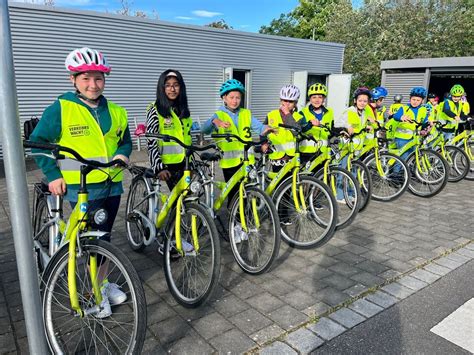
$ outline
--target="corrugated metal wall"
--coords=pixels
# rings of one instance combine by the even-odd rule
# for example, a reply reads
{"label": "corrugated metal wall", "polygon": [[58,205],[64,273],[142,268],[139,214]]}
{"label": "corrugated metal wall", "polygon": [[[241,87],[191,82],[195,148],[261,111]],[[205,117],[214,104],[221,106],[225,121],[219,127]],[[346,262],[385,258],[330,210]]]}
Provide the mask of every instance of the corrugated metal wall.
{"label": "corrugated metal wall", "polygon": [[415,86],[424,86],[425,78],[425,72],[415,72],[417,73],[409,72],[402,73],[385,73],[385,80],[380,84],[387,88],[389,95],[384,104],[388,106],[393,103],[393,99],[394,95],[399,94],[403,95],[403,103],[408,103],[409,99],[409,93],[411,89]]}
{"label": "corrugated metal wall", "polygon": [[34,115],[38,115],[62,93],[72,88],[64,67],[64,60],[69,51],[77,47],[88,46],[102,50],[107,56],[113,68],[112,74],[107,79],[105,96],[128,110],[130,118],[136,117],[139,122],[144,121],[146,105],[154,99],[157,81],[161,72],[170,67],[181,71],[186,82],[192,116],[201,120],[207,119],[221,104],[218,94],[225,67],[251,70],[251,109],[256,117],[263,119],[266,113],[278,105],[278,94],[281,86],[292,81],[292,72],[303,70],[316,74],[341,73],[342,68],[344,45],[334,44],[194,26],[190,26],[86,11],[76,11],[15,3],[10,5],[10,13],[15,67],[20,116],[23,121]]}

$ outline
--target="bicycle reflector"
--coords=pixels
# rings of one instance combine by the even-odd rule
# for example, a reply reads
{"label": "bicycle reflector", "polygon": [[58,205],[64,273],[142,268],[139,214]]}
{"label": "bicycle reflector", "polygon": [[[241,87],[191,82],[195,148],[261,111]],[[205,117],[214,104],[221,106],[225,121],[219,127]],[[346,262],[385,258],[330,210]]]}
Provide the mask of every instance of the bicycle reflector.
{"label": "bicycle reflector", "polygon": [[106,210],[102,208],[95,211],[94,210],[93,217],[94,223],[97,225],[102,225],[106,223],[108,218],[108,214]]}

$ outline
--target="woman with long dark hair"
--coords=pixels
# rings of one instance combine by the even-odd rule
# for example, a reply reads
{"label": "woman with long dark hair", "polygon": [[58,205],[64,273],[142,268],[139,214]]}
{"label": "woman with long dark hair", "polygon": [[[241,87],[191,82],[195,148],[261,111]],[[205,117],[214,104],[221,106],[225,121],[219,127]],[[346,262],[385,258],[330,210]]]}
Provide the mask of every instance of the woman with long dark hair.
{"label": "woman with long dark hair", "polygon": [[[182,76],[180,72],[172,69],[168,69],[161,74],[157,83],[156,100],[147,107],[147,119],[146,123],[148,132],[171,135],[177,138],[186,144],[191,144],[191,131],[192,121],[189,111],[185,84]],[[166,182],[170,190],[174,187],[181,177],[184,169],[184,163],[185,151],[181,146],[174,142],[164,142],[160,140],[149,139],[147,142],[150,164],[158,178]]]}

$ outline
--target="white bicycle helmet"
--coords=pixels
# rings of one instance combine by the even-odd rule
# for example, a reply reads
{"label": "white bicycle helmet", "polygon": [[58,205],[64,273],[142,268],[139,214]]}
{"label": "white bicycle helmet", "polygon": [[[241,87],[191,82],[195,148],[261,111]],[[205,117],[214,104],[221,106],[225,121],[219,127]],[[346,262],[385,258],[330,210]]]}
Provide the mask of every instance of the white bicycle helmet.
{"label": "white bicycle helmet", "polygon": [[65,66],[68,71],[72,74],[77,74],[89,71],[98,71],[108,75],[111,71],[111,68],[108,63],[104,55],[100,52],[87,47],[82,48],[73,50],[74,51],[70,52],[65,61]]}
{"label": "white bicycle helmet", "polygon": [[280,99],[285,100],[293,101],[297,101],[299,99],[300,95],[300,91],[298,87],[294,85],[290,84],[282,87],[280,91]]}

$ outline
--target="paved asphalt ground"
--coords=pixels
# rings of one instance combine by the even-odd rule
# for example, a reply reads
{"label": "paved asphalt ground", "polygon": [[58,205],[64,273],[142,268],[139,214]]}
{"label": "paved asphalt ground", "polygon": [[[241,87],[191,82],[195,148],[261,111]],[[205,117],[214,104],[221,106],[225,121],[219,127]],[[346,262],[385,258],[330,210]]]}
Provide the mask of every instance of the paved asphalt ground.
{"label": "paved asphalt ground", "polygon": [[[314,250],[301,250],[293,249],[282,243],[279,257],[270,272],[255,277],[243,273],[235,263],[228,243],[222,242],[222,266],[220,282],[216,295],[206,306],[193,310],[185,309],[176,303],[168,291],[162,269],[162,259],[155,248],[148,247],[141,255],[131,251],[126,241],[124,217],[125,197],[113,231],[112,242],[121,248],[131,260],[141,277],[146,293],[148,308],[148,325],[144,353],[233,354],[246,352],[267,354],[284,353],[288,354],[331,351],[340,339],[343,347],[347,337],[360,340],[349,349],[356,354],[359,346],[367,353],[385,353],[381,345],[387,343],[387,353],[417,353],[419,349],[409,341],[418,330],[423,333],[459,306],[464,293],[456,292],[449,296],[448,302],[453,301],[450,307],[435,306],[437,297],[445,297],[448,287],[456,287],[449,280],[467,267],[471,270],[474,257],[474,217],[474,182],[463,181],[456,184],[450,184],[438,195],[429,199],[418,198],[408,193],[392,203],[371,202],[368,208],[347,228],[338,232],[325,246]],[[14,253],[5,180],[0,178],[0,326],[0,353],[27,353],[28,348]],[[426,353],[461,353],[460,348],[438,339],[433,341],[447,348],[421,348]],[[27,177],[30,184],[40,179],[41,173],[36,170],[28,172]],[[434,297],[431,301],[411,301],[422,296],[433,289]],[[132,156],[132,161],[146,161],[146,153],[140,152]],[[360,339],[375,339],[372,345],[361,345]],[[431,319],[423,306],[435,311],[435,318]],[[358,339],[355,334],[361,326],[367,329]],[[408,318],[420,309],[420,317]],[[125,188],[130,184],[130,177],[127,173]],[[437,335],[429,334],[430,339],[437,339]]]}

